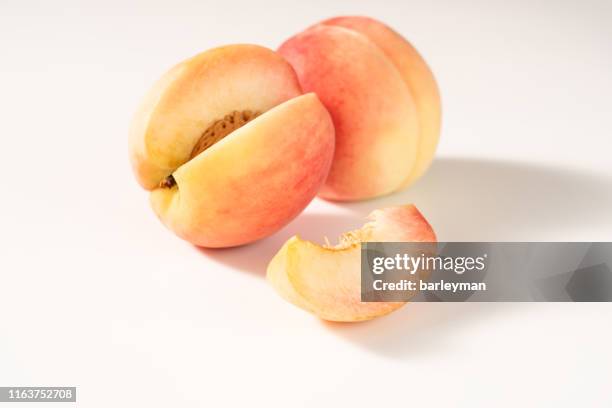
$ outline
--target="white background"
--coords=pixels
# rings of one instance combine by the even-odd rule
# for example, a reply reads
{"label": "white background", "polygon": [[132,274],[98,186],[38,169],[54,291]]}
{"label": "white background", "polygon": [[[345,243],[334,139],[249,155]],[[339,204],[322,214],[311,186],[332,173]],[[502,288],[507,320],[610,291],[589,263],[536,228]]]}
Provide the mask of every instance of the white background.
{"label": "white background", "polygon": [[[263,278],[266,264],[285,239],[296,233],[319,241],[360,225],[369,210],[387,205],[414,202],[428,218],[442,240],[612,240],[612,124],[612,7],[610,1],[424,1],[420,2],[262,1],[101,1],[96,4],[79,1],[0,1],[0,136],[2,142],[0,224],[0,385],[78,386],[78,407],[359,406],[611,406],[612,304],[412,304],[387,317],[359,325],[326,324],[281,300]],[[444,125],[438,156],[428,175],[409,190],[383,199],[350,205],[338,205],[315,200],[302,216],[273,237],[245,248],[212,251],[194,248],[163,228],[149,208],[147,194],[135,183],[127,159],[127,128],[135,107],[152,82],[174,63],[210,47],[233,42],[259,43],[273,48],[290,35],[321,19],[340,14],[365,14],[384,20],[412,41],[427,59],[438,78],[443,97]]]}

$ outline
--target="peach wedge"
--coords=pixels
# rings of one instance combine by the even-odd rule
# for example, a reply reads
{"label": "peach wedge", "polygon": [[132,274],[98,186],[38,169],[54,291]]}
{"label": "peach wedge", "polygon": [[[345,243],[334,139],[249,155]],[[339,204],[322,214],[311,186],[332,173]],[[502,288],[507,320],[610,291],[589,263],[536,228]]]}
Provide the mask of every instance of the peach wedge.
{"label": "peach wedge", "polygon": [[144,188],[151,191],[151,205],[161,221],[183,239],[203,247],[224,247],[240,245],[268,236],[296,217],[314,197],[325,179],[330,167],[334,148],[334,129],[330,116],[316,95],[311,93],[303,95],[294,71],[284,59],[273,51],[254,45],[231,45],[204,52],[176,66],[163,76],[149,93],[132,123],[129,146],[131,163],[138,180]]}
{"label": "peach wedge", "polygon": [[294,36],[280,46],[279,51],[295,68],[304,92],[316,92],[331,114],[336,130],[336,148],[330,173],[320,195],[327,199],[344,201],[365,199],[387,194],[407,186],[423,174],[431,162],[438,142],[440,127],[440,99],[436,81],[424,60],[410,43],[386,25],[368,17],[339,17],[324,21]]}
{"label": "peach wedge", "polygon": [[414,205],[407,205],[376,210],[369,215],[370,221],[360,229],[341,235],[339,244],[335,246],[327,245],[321,246],[295,236],[287,241],[270,263],[267,270],[267,278],[271,284],[284,299],[324,320],[346,322],[369,320],[389,313],[401,307],[406,302],[361,302],[360,246],[361,242],[436,242],[435,232]]}

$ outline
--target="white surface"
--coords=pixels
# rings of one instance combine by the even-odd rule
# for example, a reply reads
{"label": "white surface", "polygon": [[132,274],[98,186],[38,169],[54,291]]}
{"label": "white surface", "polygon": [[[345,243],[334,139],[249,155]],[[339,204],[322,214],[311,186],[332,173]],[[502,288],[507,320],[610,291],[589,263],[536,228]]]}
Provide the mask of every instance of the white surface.
{"label": "white surface", "polygon": [[[282,301],[262,279],[267,261],[286,238],[297,232],[316,240],[362,224],[362,215],[382,205],[413,201],[430,220],[442,240],[612,240],[611,96],[612,92],[612,11],[610,2],[531,1],[421,2],[240,2],[171,1],[32,2],[3,0],[0,6],[0,96],[2,155],[0,322],[0,385],[77,385],[79,407],[356,406],[611,406],[612,318],[611,304],[412,304],[386,318],[359,325],[326,324]],[[198,250],[174,237],[159,224],[149,207],[147,195],[135,183],[127,161],[126,130],[134,107],[155,78],[176,62],[209,47],[231,42],[254,42],[273,47],[293,33],[322,18],[340,14],[367,14],[384,20],[413,41],[434,68],[444,99],[444,129],[438,157],[429,174],[409,191],[376,201],[341,206],[316,200],[301,217],[280,233],[253,246],[221,251]]]}

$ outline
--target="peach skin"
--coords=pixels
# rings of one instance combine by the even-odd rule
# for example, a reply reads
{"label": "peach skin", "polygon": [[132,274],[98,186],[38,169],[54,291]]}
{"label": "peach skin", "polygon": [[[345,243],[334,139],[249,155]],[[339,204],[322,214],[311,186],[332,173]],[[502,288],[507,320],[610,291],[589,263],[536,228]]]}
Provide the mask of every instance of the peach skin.
{"label": "peach skin", "polygon": [[379,209],[371,213],[368,222],[361,229],[343,234],[338,245],[318,245],[295,236],[287,241],[270,263],[267,270],[267,279],[275,289],[284,299],[324,320],[346,322],[369,320],[389,313],[401,307],[406,302],[361,302],[360,242],[416,242],[433,243],[437,241],[434,231],[418,210],[412,205]]}
{"label": "peach skin", "polygon": [[367,17],[340,17],[326,20],[289,39],[278,50],[295,68],[304,92],[315,91],[331,114],[336,130],[336,148],[330,173],[320,193],[323,198],[344,201],[366,199],[390,193],[407,186],[423,174],[433,159],[440,132],[440,99],[435,79],[422,57],[405,39],[382,23]]}
{"label": "peach skin", "polygon": [[330,167],[334,148],[334,130],[330,115],[314,93],[303,95],[294,71],[284,59],[273,51],[254,45],[231,45],[207,51],[183,62],[167,72],[148,94],[132,122],[129,147],[131,163],[138,180],[145,189],[150,190],[152,207],[163,223],[182,238],[196,245],[208,247],[224,247],[240,245],[268,236],[296,217],[314,197],[325,179]]}

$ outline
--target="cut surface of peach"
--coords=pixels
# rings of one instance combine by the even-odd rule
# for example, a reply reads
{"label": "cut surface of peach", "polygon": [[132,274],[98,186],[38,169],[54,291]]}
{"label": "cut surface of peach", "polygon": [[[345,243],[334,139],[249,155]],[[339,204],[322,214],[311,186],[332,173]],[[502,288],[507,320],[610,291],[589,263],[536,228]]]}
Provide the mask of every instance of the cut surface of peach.
{"label": "cut surface of peach", "polygon": [[360,229],[343,234],[337,246],[321,245],[294,236],[286,242],[270,263],[267,270],[267,277],[270,283],[283,298],[297,306],[325,320],[347,322],[369,320],[389,313],[401,307],[406,302],[361,302],[361,242],[436,242],[435,232],[414,205],[407,205],[376,210],[369,215],[370,221]]}
{"label": "cut surface of peach", "polygon": [[196,245],[207,247],[226,247],[245,244],[269,235],[279,229],[300,213],[314,197],[327,176],[334,150],[334,128],[329,114],[315,94],[302,94],[295,72],[285,60],[272,50],[253,45],[231,45],[204,52],[174,67],[153,87],[133,120],[129,143],[131,163],[139,183],[150,192],[151,205],[162,222],[182,238]]}

